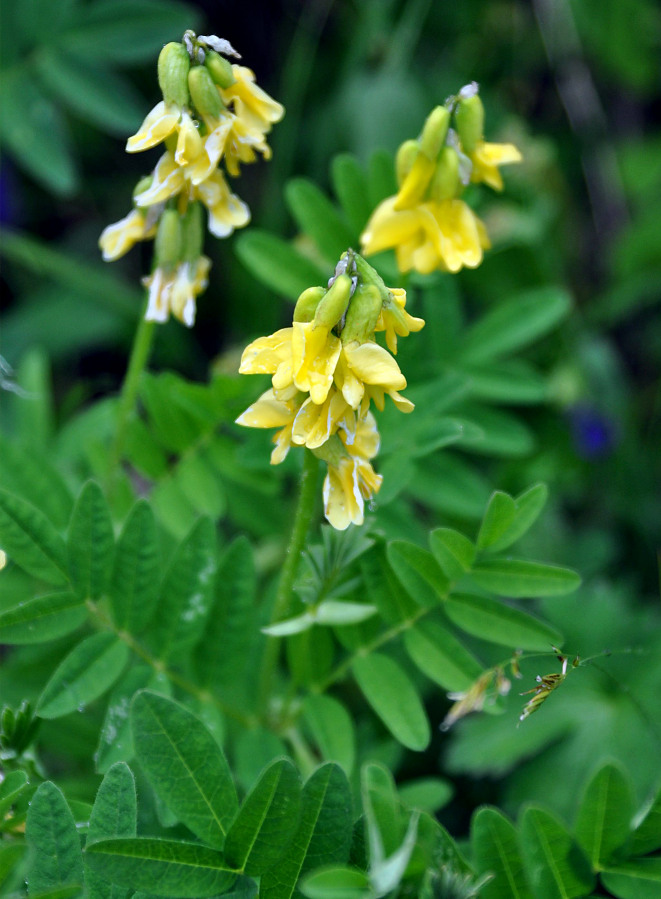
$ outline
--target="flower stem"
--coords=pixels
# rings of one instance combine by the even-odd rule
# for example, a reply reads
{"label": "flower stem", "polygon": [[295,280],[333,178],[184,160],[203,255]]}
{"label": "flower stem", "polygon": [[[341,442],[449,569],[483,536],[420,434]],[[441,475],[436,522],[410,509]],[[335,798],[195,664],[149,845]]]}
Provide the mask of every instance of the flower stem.
{"label": "flower stem", "polygon": [[114,441],[110,458],[109,477],[111,484],[117,474],[121,464],[130,417],[134,409],[138,391],[140,378],[149,357],[153,340],[155,323],[147,320],[142,315],[136,330],[127,370],[122,387],[119,401]]}
{"label": "flower stem", "polygon": [[[301,476],[299,497],[290,539],[283,566],[270,620],[271,625],[285,618],[291,610],[293,587],[306,537],[314,511],[318,466],[318,458],[307,448],[304,452],[303,468]],[[273,677],[278,660],[280,649],[279,638],[268,636],[262,661],[259,692],[260,708],[265,712],[271,690]]]}

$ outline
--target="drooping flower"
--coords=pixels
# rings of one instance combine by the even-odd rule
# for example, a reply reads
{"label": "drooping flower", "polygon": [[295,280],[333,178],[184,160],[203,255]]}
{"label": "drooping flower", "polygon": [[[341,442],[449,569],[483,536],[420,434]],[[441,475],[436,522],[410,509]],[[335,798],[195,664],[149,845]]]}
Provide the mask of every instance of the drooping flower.
{"label": "drooping flower", "polygon": [[143,209],[133,209],[127,216],[115,223],[106,227],[99,238],[99,245],[102,251],[104,261],[113,261],[118,259],[131,249],[136,242],[153,238],[156,233],[158,216],[153,216]]}
{"label": "drooping flower", "polygon": [[393,354],[397,355],[397,337],[406,337],[412,332],[417,332],[424,327],[424,320],[412,316],[405,310],[406,294],[402,288],[391,288],[388,300],[383,302],[382,308],[375,328],[376,332],[385,331],[385,337],[388,348]]}
{"label": "drooping flower", "polygon": [[378,453],[380,440],[375,420],[370,412],[360,420],[352,442],[348,442],[343,432],[339,432],[339,446],[328,447],[327,452],[322,454],[322,449],[316,453],[328,462],[328,469],[323,486],[324,513],[331,525],[338,530],[344,530],[351,524],[361,525],[364,520],[364,504],[380,489],[383,477],[375,473],[369,461]]}
{"label": "drooping flower", "polygon": [[[514,145],[485,143],[482,135],[483,111],[476,84],[471,84],[449,101],[449,107],[437,107],[428,117],[419,140],[402,143],[397,155],[398,193],[382,201],[373,212],[361,237],[362,253],[369,255],[394,248],[399,270],[404,273],[414,270],[427,275],[436,269],[456,273],[463,268],[475,268],[482,262],[484,250],[491,246],[484,224],[461,197],[467,184],[484,182],[497,190],[503,187],[498,165],[520,161],[521,155]],[[390,328],[388,347],[396,346],[395,330]],[[449,127],[453,113],[456,130]]]}

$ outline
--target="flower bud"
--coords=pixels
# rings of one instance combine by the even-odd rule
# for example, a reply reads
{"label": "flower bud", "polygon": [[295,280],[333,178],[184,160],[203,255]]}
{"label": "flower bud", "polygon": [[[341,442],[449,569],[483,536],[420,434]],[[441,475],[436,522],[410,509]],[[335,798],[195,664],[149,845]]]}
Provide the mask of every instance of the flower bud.
{"label": "flower bud", "polygon": [[153,182],[153,174],[142,177],[134,188],[133,193],[133,200],[140,194],[150,188]]}
{"label": "flower bud", "polygon": [[167,269],[174,267],[181,260],[182,242],[182,232],[181,219],[177,211],[172,209],[166,209],[161,216],[155,240],[155,250],[154,257],[156,267]]}
{"label": "flower bud", "polygon": [[189,94],[187,82],[190,65],[190,58],[184,46],[180,43],[170,42],[163,47],[158,59],[158,81],[166,104],[175,104],[180,108],[189,104]]}
{"label": "flower bud", "polygon": [[181,259],[186,262],[196,262],[202,254],[203,243],[204,239],[204,229],[202,207],[200,202],[190,203],[181,221],[182,240],[181,249]]}
{"label": "flower bud", "polygon": [[231,63],[214,50],[206,50],[205,64],[215,84],[224,89],[225,89],[236,83],[236,80]]}
{"label": "flower bud", "polygon": [[406,177],[410,172],[419,151],[419,145],[417,140],[410,139],[401,144],[397,152],[396,159],[396,172],[398,184],[401,186]]}
{"label": "flower bud", "polygon": [[352,280],[350,276],[345,273],[337,276],[317,307],[314,317],[315,324],[320,324],[330,330],[341,320],[348,306],[351,294]]}
{"label": "flower bud", "polygon": [[435,201],[439,202],[456,197],[459,192],[460,183],[459,158],[457,151],[449,146],[445,146],[441,152],[431,184],[431,193]]}
{"label": "flower bud", "polygon": [[469,154],[473,153],[477,143],[483,139],[484,117],[484,108],[477,92],[467,96],[462,94],[466,89],[461,90],[455,113],[456,126],[464,151]]}
{"label": "flower bud", "polygon": [[310,322],[314,319],[316,310],[321,300],[328,290],[321,286],[309,287],[301,293],[296,303],[293,316],[293,321],[305,323]]}
{"label": "flower bud", "polygon": [[348,308],[345,324],[341,334],[342,343],[346,344],[355,341],[362,343],[373,339],[374,331],[382,306],[382,298],[378,287],[374,284],[365,284],[360,282],[355,290]]}
{"label": "flower bud", "polygon": [[437,106],[426,119],[420,140],[420,147],[423,153],[430,159],[435,160],[445,140],[449,126],[450,116],[449,110],[443,106]]}
{"label": "flower bud", "polygon": [[188,85],[193,103],[198,112],[203,117],[218,119],[223,105],[216,86],[208,69],[204,66],[193,66],[188,73]]}

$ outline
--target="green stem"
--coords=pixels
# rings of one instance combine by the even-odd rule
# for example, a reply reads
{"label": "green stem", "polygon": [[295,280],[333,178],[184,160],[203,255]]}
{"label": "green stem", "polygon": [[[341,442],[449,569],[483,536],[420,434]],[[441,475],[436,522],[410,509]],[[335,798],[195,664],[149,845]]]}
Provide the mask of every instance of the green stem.
{"label": "green stem", "polygon": [[112,482],[121,464],[130,417],[135,407],[139,386],[140,378],[146,366],[153,341],[155,322],[146,320],[142,314],[135,335],[126,375],[123,383],[119,401],[115,434],[110,461],[109,477]]}
{"label": "green stem", "polygon": [[[318,466],[318,458],[309,450],[305,450],[299,497],[290,539],[283,566],[271,616],[270,623],[275,623],[287,617],[291,609],[294,583],[310,523],[314,512]],[[260,708],[265,711],[271,691],[273,678],[278,661],[280,646],[279,638],[269,636],[265,646],[260,677]]]}

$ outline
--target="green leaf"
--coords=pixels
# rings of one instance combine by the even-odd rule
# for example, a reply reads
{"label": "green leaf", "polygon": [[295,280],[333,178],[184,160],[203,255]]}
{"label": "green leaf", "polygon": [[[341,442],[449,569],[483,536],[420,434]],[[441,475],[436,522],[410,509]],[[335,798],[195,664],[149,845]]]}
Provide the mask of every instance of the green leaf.
{"label": "green leaf", "polygon": [[311,286],[325,283],[330,275],[305,257],[288,242],[265,231],[255,228],[241,234],[234,244],[239,259],[256,279],[269,288],[295,302],[302,291]]}
{"label": "green leaf", "polygon": [[170,691],[170,683],[164,674],[155,672],[150,666],[140,665],[129,670],[118,682],[110,695],[106,712],[99,736],[99,741],[95,756],[96,771],[104,775],[114,763],[121,761],[128,762],[134,757],[134,745],[129,716],[131,700],[138,691],[145,688],[168,696]]}
{"label": "green leaf", "polygon": [[496,644],[533,651],[547,651],[551,645],[560,645],[563,641],[562,634],[552,626],[530,614],[489,597],[469,594],[452,594],[444,606],[444,610],[453,623],[472,635]]}
{"label": "green leaf", "polygon": [[[51,369],[49,357],[42,347],[32,347],[25,351],[18,366],[17,375],[18,384],[32,397],[29,403],[18,395],[14,396],[14,414],[18,436],[23,446],[37,447],[40,452],[48,452],[53,435],[55,414]],[[26,242],[30,248],[34,245],[32,241],[14,232],[3,230],[0,245],[0,255],[18,263],[23,261]],[[47,503],[43,511],[49,514]],[[73,502],[69,498],[69,512]],[[19,491],[19,495],[30,498]]]}
{"label": "green leaf", "polygon": [[0,613],[0,643],[11,644],[28,644],[45,642],[68,634],[80,627],[87,617],[87,610],[82,599],[69,592],[61,592],[35,598],[22,603],[18,606]]}
{"label": "green leaf", "polygon": [[358,869],[341,866],[335,866],[319,869],[306,877],[299,886],[300,892],[309,899],[369,899],[374,896],[368,876]]}
{"label": "green leaf", "polygon": [[41,510],[57,528],[64,528],[69,520],[73,504],[70,492],[57,470],[51,466],[47,458],[36,451],[34,447],[15,444],[0,436],[0,455],[2,462],[0,469],[1,486],[11,493],[20,496]]}
{"label": "green leaf", "polygon": [[459,353],[460,361],[475,364],[493,360],[526,346],[548,333],[568,314],[571,304],[569,296],[562,289],[550,286],[537,289],[499,305],[484,316],[466,332]]}
{"label": "green leaf", "polygon": [[330,696],[311,693],[305,700],[303,706],[303,717],[325,761],[334,761],[341,765],[349,777],[352,772],[355,760],[356,742],[355,731],[352,719],[345,707],[336,699]]}
{"label": "green leaf", "polygon": [[164,578],[158,602],[159,613],[152,623],[149,633],[149,641],[161,659],[166,660],[175,653],[191,647],[203,633],[210,611],[217,563],[216,554],[216,537],[214,525],[208,518],[201,518],[194,526],[175,551]]}
{"label": "green leaf", "polygon": [[366,591],[366,598],[378,608],[380,616],[390,625],[413,619],[419,614],[420,606],[402,589],[399,581],[387,562],[385,547],[377,546],[361,560],[361,575]]}
{"label": "green leaf", "polygon": [[17,770],[6,773],[3,780],[0,784],[0,816],[4,816],[6,810],[10,808],[23,791],[27,788],[29,784],[27,774],[21,770]]}
{"label": "green leaf", "polygon": [[194,8],[187,4],[172,2],[168,0],[99,0],[85,7],[73,25],[58,39],[58,44],[79,59],[88,59],[95,62],[110,61],[122,64],[141,63],[156,57],[164,43],[182,34],[186,28],[196,29],[200,19]]}
{"label": "green leaf", "polygon": [[41,784],[33,796],[27,813],[26,830],[26,840],[32,854],[32,860],[28,874],[28,889],[31,896],[60,887],[83,883],[83,864],[79,838],[73,816],[62,793],[56,785],[48,781]]}
{"label": "green leaf", "polygon": [[45,88],[64,102],[74,113],[109,134],[123,137],[137,130],[144,115],[144,104],[128,80],[109,69],[66,53],[53,46],[44,45],[36,56],[37,67]]}
{"label": "green leaf", "polygon": [[287,205],[301,231],[313,239],[322,254],[333,268],[341,256],[355,241],[356,236],[339,215],[334,205],[311,180],[303,178],[294,178],[287,182],[285,189],[285,197]]}
{"label": "green leaf", "polygon": [[99,599],[106,591],[112,567],[114,548],[114,537],[109,508],[99,485],[93,481],[88,481],[84,486],[76,502],[69,527],[68,538],[68,555],[70,576],[76,592],[83,599]]}
{"label": "green leaf", "polygon": [[492,873],[493,878],[479,893],[486,899],[533,899],[527,881],[514,826],[498,809],[483,807],[476,812],[471,823],[471,844],[473,861],[477,875]]}
{"label": "green leaf", "polygon": [[404,644],[407,652],[414,663],[424,674],[445,690],[460,691],[467,689],[482,672],[482,666],[477,660],[449,630],[434,621],[422,621],[407,630],[404,635]]}
{"label": "green leaf", "polygon": [[0,140],[9,150],[16,164],[48,190],[60,195],[71,195],[78,187],[78,177],[74,160],[71,153],[65,122],[57,106],[45,95],[36,79],[26,66],[18,66],[4,73],[0,93],[0,102],[3,112]]}
{"label": "green leaf", "polygon": [[456,445],[484,455],[503,457],[522,457],[530,454],[535,447],[535,437],[530,428],[517,417],[499,409],[465,403],[461,410],[462,418],[457,420],[461,423],[463,430],[461,438]]}
{"label": "green leaf", "polygon": [[477,538],[477,546],[479,550],[483,550],[495,543],[502,537],[512,524],[516,515],[516,508],[515,503],[511,496],[500,491],[495,491],[490,498]]}
{"label": "green leaf", "polygon": [[483,401],[509,404],[535,404],[543,401],[547,393],[546,381],[539,372],[527,362],[517,359],[513,359],[496,363],[492,362],[484,365],[461,365],[461,372],[470,378],[470,396]]}
{"label": "green leaf", "polygon": [[361,795],[365,818],[370,860],[373,863],[393,854],[401,843],[406,827],[404,811],[398,796],[394,778],[389,768],[380,763],[368,762],[361,767]]}
{"label": "green leaf", "polygon": [[190,843],[148,837],[144,838],[118,838],[100,841],[86,847],[86,859],[89,866],[97,875],[121,886],[151,893],[156,887],[159,896],[177,899],[203,899],[225,891],[234,882],[236,874],[227,867],[220,852],[197,843]]}
{"label": "green leaf", "polygon": [[419,606],[435,607],[444,596],[448,588],[448,582],[443,572],[430,552],[408,541],[402,540],[392,540],[387,547],[387,560],[403,587]]}
{"label": "green leaf", "polygon": [[213,518],[220,518],[226,510],[226,500],[218,474],[210,461],[206,459],[202,453],[195,452],[182,459],[177,466],[174,475],[174,479],[178,487],[199,513],[208,515]]}
{"label": "green leaf", "polygon": [[427,747],[430,739],[430,726],[423,706],[413,683],[403,669],[391,658],[382,654],[373,653],[368,656],[359,657],[353,662],[352,671],[360,688],[371,707],[396,739],[404,746],[420,752]]}
{"label": "green leaf", "polygon": [[370,209],[371,211],[384,199],[390,195],[397,193],[398,188],[395,173],[395,166],[392,154],[385,150],[380,149],[373,152],[369,160],[367,174],[367,181]]}
{"label": "green leaf", "polygon": [[530,561],[507,558],[480,561],[473,567],[472,576],[476,584],[485,589],[501,595],[516,598],[562,595],[576,590],[581,582],[579,575],[567,568]]}
{"label": "green leaf", "polygon": [[657,899],[661,890],[661,857],[633,859],[610,866],[602,872],[601,879],[604,886],[620,899]]}
{"label": "green leaf", "polygon": [[96,634],[80,642],[62,661],[48,682],[38,701],[36,712],[39,717],[50,719],[60,717],[80,709],[105,693],[120,675],[127,662],[129,653],[128,647],[113,634],[105,632]]}
{"label": "green leaf", "polygon": [[628,847],[632,855],[642,855],[661,848],[661,788],[637,817],[634,822],[635,828],[631,836],[631,841]]}
{"label": "green leaf", "polygon": [[408,781],[399,787],[399,796],[402,803],[409,808],[427,812],[433,814],[448,803],[454,794],[454,788],[449,782],[440,778],[429,777]]}
{"label": "green leaf", "polygon": [[633,814],[633,792],[630,780],[622,768],[613,763],[607,763],[599,769],[589,783],[583,795],[577,816],[574,832],[577,841],[585,851],[592,864],[593,869],[598,870],[629,837],[630,821]]}
{"label": "green leaf", "polygon": [[[98,790],[90,817],[87,839],[87,845],[106,839],[118,837],[132,837],[136,836],[137,814],[137,803],[135,781],[133,775],[127,765],[119,761],[108,770]],[[106,878],[101,876],[86,864],[86,883],[89,899],[125,899],[125,889],[110,884]]]}
{"label": "green leaf", "polygon": [[534,523],[545,506],[548,496],[548,489],[545,484],[541,483],[528,489],[514,499],[515,511],[514,518],[508,527],[500,537],[492,542],[488,548],[490,552],[499,552],[509,547],[525,534]]}
{"label": "green leaf", "polygon": [[458,580],[471,570],[475,558],[476,550],[474,544],[460,532],[449,528],[437,528],[429,534],[429,542],[432,553],[446,575],[452,581]]}
{"label": "green leaf", "polygon": [[154,790],[171,811],[194,833],[210,845],[221,849],[229,826],[237,809],[237,797],[229,769],[222,751],[209,731],[199,719],[179,703],[155,693],[144,691],[137,694],[130,709],[136,754]]}
{"label": "green leaf", "polygon": [[0,887],[7,886],[6,881],[13,871],[15,872],[26,851],[25,845],[21,843],[9,843],[0,844]]}
{"label": "green leaf", "polygon": [[564,827],[553,815],[541,808],[531,806],[526,809],[522,817],[520,830],[522,851],[535,899],[570,899],[586,895],[593,889],[594,879],[587,859]]}
{"label": "green leaf", "polygon": [[276,863],[292,839],[299,823],[301,796],[301,786],[297,771],[288,759],[280,759],[273,762],[263,773],[244,801],[227,834],[224,847],[224,854],[230,865],[254,876],[262,874]]}
{"label": "green leaf", "polygon": [[119,629],[123,629],[134,635],[140,634],[150,621],[155,611],[158,595],[158,577],[160,570],[160,559],[155,520],[150,505],[144,500],[139,500],[131,511],[118,540],[109,592],[115,623]]}
{"label": "green leaf", "polygon": [[207,685],[237,686],[242,680],[246,656],[257,628],[255,620],[256,574],[252,546],[246,537],[238,537],[223,553],[213,587],[213,606],[205,632],[205,638],[196,649],[194,661],[201,683]]}
{"label": "green leaf", "polygon": [[331,173],[334,192],[340,202],[346,218],[355,234],[360,234],[366,225],[372,210],[367,191],[366,177],[356,157],[350,154],[339,154],[333,158],[331,166]]}
{"label": "green leaf", "polygon": [[337,764],[327,763],[318,768],[304,785],[301,800],[301,815],[298,829],[287,851],[277,864],[263,874],[260,883],[260,899],[291,899],[301,874],[322,864],[345,863],[348,857],[352,831],[352,806],[350,786],[342,769]]}
{"label": "green leaf", "polygon": [[62,585],[67,583],[66,549],[62,539],[42,512],[21,498],[0,490],[0,545],[9,557],[30,574],[52,584]]}

